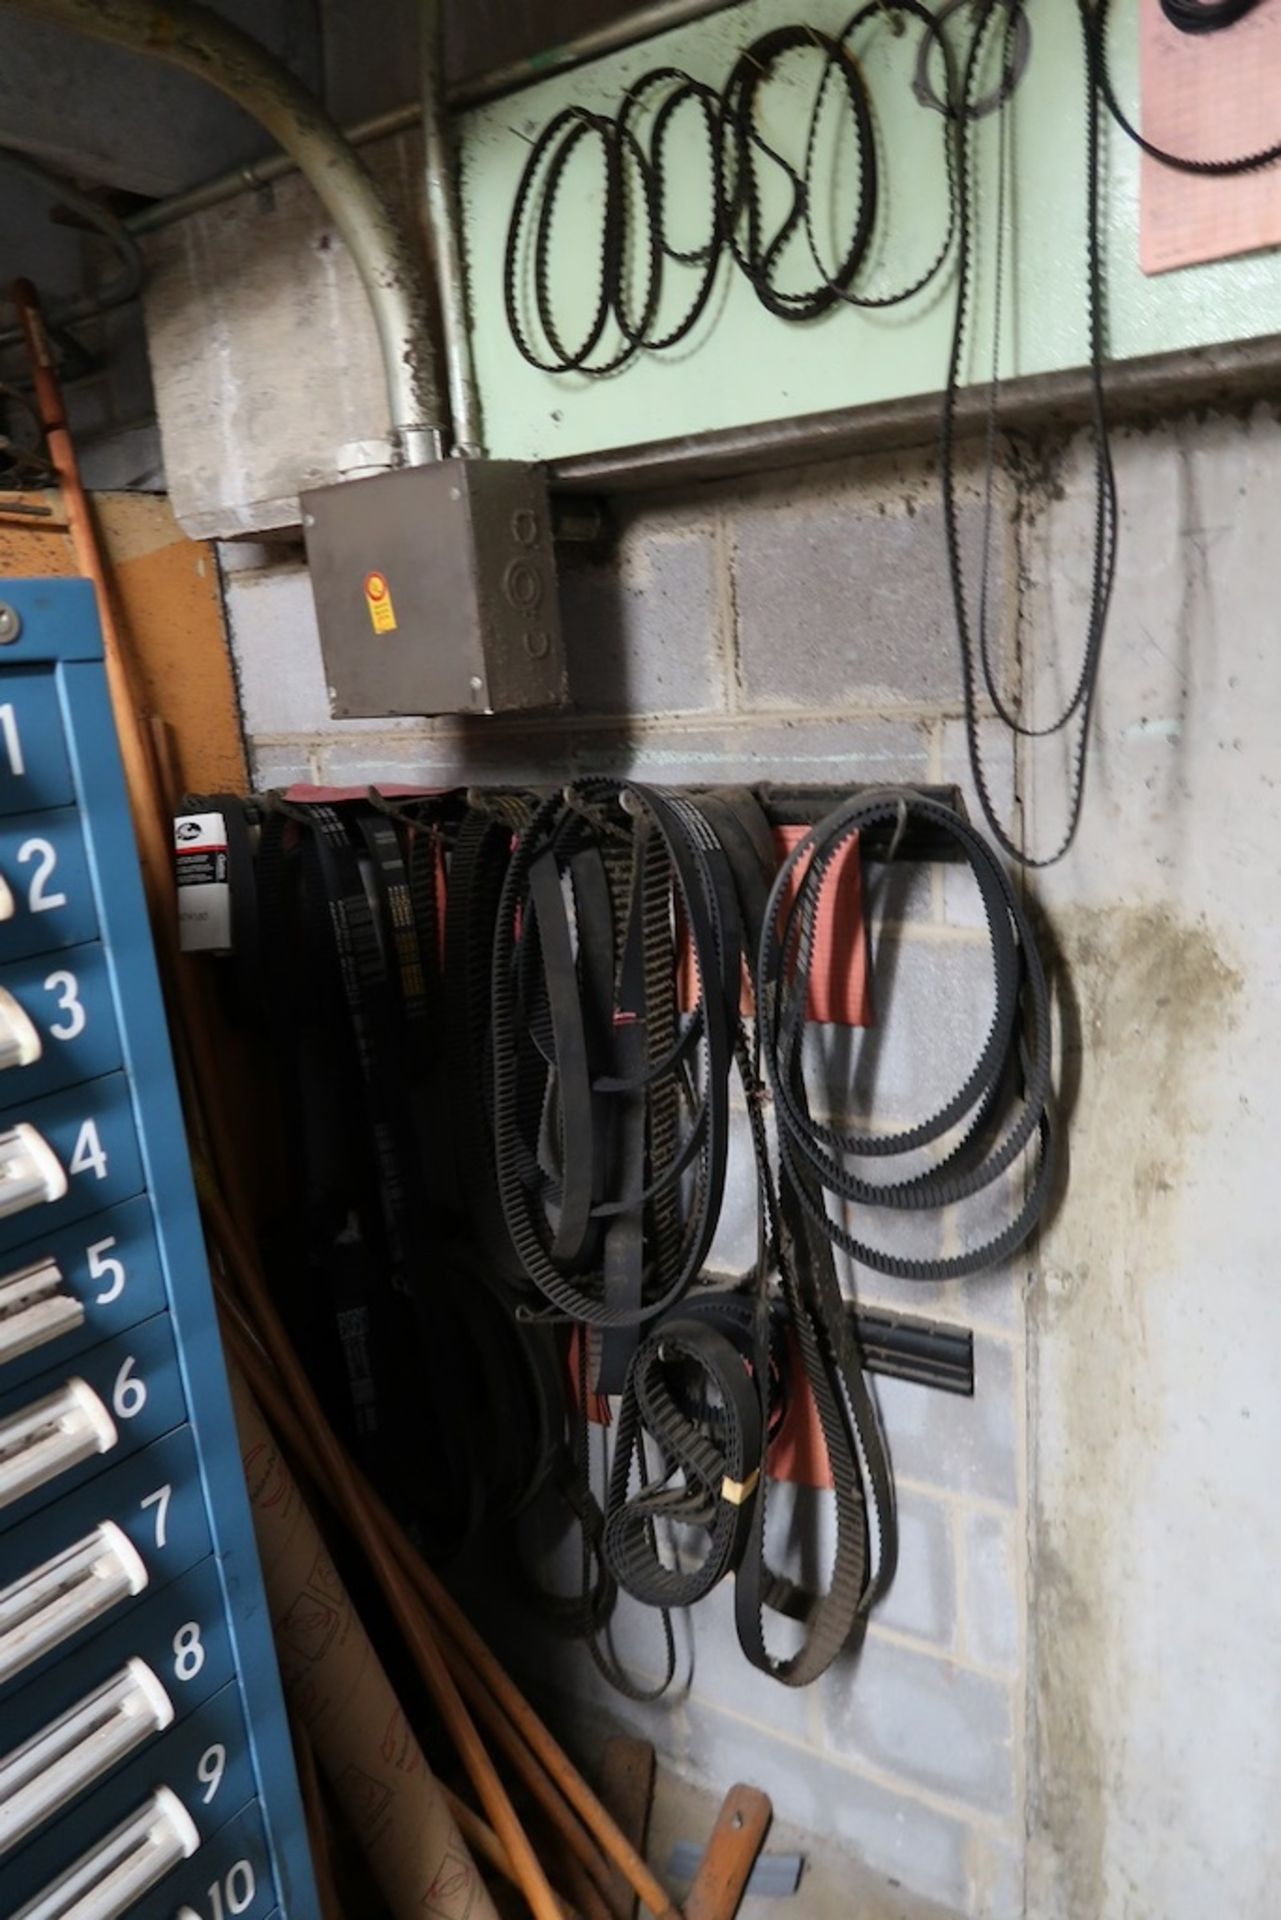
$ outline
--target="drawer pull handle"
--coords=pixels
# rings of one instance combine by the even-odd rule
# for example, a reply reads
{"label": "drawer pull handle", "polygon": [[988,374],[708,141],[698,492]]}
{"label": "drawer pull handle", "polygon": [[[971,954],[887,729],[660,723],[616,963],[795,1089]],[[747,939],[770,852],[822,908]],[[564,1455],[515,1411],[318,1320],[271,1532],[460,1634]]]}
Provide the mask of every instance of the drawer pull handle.
{"label": "drawer pull handle", "polygon": [[98,1688],[0,1760],[0,1856],[19,1843],[138,1747],[174,1722],[174,1707],[164,1687],[146,1662],[135,1658]]}
{"label": "drawer pull handle", "polygon": [[85,1381],[73,1378],[60,1390],[0,1421],[0,1510],[85,1460],[108,1451],[117,1441],[116,1426],[101,1399]]}
{"label": "drawer pull handle", "polygon": [[0,1592],[0,1686],[122,1602],[144,1591],[149,1577],[144,1562],[126,1535],[115,1523],[109,1521]]}
{"label": "drawer pull handle", "polygon": [[42,1044],[39,1033],[27,1012],[8,989],[0,987],[0,1069],[33,1064],[41,1058]]}
{"label": "drawer pull handle", "polygon": [[179,1862],[192,1856],[200,1845],[198,1829],[179,1799],[169,1788],[160,1787],[136,1813],[12,1916],[10,1920],[118,1920]]}
{"label": "drawer pull handle", "polygon": [[39,1204],[54,1202],[64,1197],[68,1189],[68,1178],[55,1152],[34,1126],[24,1122],[0,1134],[0,1220]]}
{"label": "drawer pull handle", "polygon": [[86,1318],[83,1303],[64,1290],[64,1278],[56,1262],[46,1259],[0,1278],[0,1365],[80,1327]]}

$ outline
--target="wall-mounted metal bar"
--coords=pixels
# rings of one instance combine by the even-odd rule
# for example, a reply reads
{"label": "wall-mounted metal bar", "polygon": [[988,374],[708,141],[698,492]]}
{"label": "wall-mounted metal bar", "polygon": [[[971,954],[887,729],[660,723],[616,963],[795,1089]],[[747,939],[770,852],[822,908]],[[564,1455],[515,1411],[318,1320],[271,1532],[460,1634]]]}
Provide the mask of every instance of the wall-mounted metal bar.
{"label": "wall-mounted metal bar", "polygon": [[864,1363],[868,1370],[970,1398],[974,1392],[973,1334],[969,1329],[879,1309],[851,1307]]}
{"label": "wall-mounted metal bar", "polygon": [[[885,783],[855,783],[839,786],[758,784],[753,789],[768,819],[774,827],[812,826],[846,800],[886,790]],[[959,856],[955,840],[932,831],[915,818],[910,818],[901,834],[890,828],[871,830],[860,837],[862,860],[876,862],[885,858],[893,841],[894,857],[905,861],[956,860]],[[968,820],[968,813],[961,788],[951,784],[914,786],[912,790]]]}
{"label": "wall-mounted metal bar", "polygon": [[[942,392],[930,391],[884,401],[567,456],[548,463],[549,482],[555,494],[613,495],[678,489],[861,455],[937,444]],[[1108,418],[1115,424],[1147,424],[1199,406],[1240,412],[1258,399],[1274,397],[1281,374],[1281,333],[1250,340],[1133,358],[1107,367]],[[1085,367],[1003,380],[996,402],[996,423],[1005,433],[1069,431],[1088,423],[1094,401],[1089,369]],[[956,402],[956,435],[982,435],[988,427],[989,397],[986,387],[962,388]]]}

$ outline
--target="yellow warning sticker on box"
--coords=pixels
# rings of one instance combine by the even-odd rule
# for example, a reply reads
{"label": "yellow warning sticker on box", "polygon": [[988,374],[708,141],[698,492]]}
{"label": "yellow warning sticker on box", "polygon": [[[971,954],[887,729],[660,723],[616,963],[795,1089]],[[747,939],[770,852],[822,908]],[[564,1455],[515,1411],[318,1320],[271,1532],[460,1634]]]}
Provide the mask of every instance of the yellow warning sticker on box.
{"label": "yellow warning sticker on box", "polygon": [[364,590],[367,606],[374,631],[381,634],[396,630],[397,622],[388,582],[384,573],[374,570],[365,575]]}

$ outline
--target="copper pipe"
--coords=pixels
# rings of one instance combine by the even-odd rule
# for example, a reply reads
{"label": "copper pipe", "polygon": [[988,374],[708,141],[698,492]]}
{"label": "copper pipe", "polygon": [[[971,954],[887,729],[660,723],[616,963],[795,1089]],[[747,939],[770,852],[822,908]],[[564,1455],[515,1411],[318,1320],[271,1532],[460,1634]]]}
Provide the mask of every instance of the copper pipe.
{"label": "copper pipe", "polygon": [[656,1920],[680,1920],[679,1913],[659,1881],[527,1701],[439,1580],[403,1535],[392,1542],[416,1588],[477,1679],[484,1686],[508,1722],[520,1735],[553,1781]]}
{"label": "copper pipe", "polygon": [[[485,1860],[504,1878],[513,1884],[517,1884],[511,1863],[498,1837],[482,1818],[463,1800],[442,1782],[442,1790],[449,1809],[461,1834],[474,1855]],[[580,1920],[576,1911],[567,1901],[561,1900],[562,1920]]]}
{"label": "copper pipe", "polygon": [[117,619],[107,572],[69,428],[63,398],[36,291],[30,280],[15,281],[11,294],[19,318],[33,378],[37,410],[46,440],[49,458],[59,484],[77,568],[95,587],[109,685],[142,854],[149,893],[160,900],[174,892],[168,844],[159,858],[151,818],[158,793],[156,770],[141,718],[141,708],[127,650]]}
{"label": "copper pipe", "polygon": [[[627,1838],[424,1561],[417,1554],[380,1499],[354,1467],[347,1463],[348,1484],[355,1489],[364,1519],[372,1515],[404,1573],[460,1651],[464,1663],[479,1676],[501,1712],[501,1724],[510,1723],[526,1747],[656,1920],[680,1920],[679,1912],[647,1864]],[[325,1419],[261,1278],[256,1261],[221,1202],[198,1180],[203,1198],[208,1198],[211,1229],[241,1278],[259,1335],[279,1370],[289,1396],[281,1410],[281,1420],[290,1422],[305,1453],[315,1427]],[[499,1734],[500,1714],[478,1707],[514,1759],[518,1743],[507,1730]],[[283,1399],[280,1383],[275,1385],[277,1400]],[[561,1826],[572,1846],[571,1831]]]}
{"label": "copper pipe", "polygon": [[446,1639],[443,1650],[458,1686],[539,1805],[601,1893],[605,1894],[611,1882],[611,1871],[598,1844],[578,1818],[526,1742],[521,1733],[489,1691],[483,1679]]}
{"label": "copper pipe", "polygon": [[94,586],[103,640],[107,680],[122,757],[160,969],[188,1049],[220,1182],[241,1217],[249,1217],[239,1154],[239,1137],[229,1115],[214,1050],[203,1014],[200,982],[179,949],[171,818],[148,724],[88,495],[85,490],[36,290],[29,281],[19,280],[11,292],[30,359],[37,409],[60,490],[77,568]]}
{"label": "copper pipe", "polygon": [[[456,1684],[506,1754],[526,1786],[602,1894],[610,1885],[610,1869],[598,1845],[583,1826],[515,1728],[510,1723],[466,1661],[446,1639],[442,1650]],[[273,1426],[285,1441],[299,1475],[317,1486],[323,1482],[323,1472],[308,1425],[295,1412],[279,1379],[269,1371],[270,1361],[253,1342],[242,1309],[220,1289],[220,1302],[224,1316],[224,1336],[259,1398],[268,1409]],[[374,1518],[395,1549],[397,1524],[370,1489],[363,1489]]]}
{"label": "copper pipe", "polygon": [[[660,1920],[680,1920],[679,1913],[650,1869],[539,1718],[404,1533],[372,1487],[361,1480],[362,1496],[383,1530],[405,1574],[446,1632],[445,1652],[456,1682],[603,1893],[609,1888],[609,1873],[600,1871],[601,1850],[622,1871],[643,1903]],[[301,1442],[306,1447],[306,1431],[299,1422]]]}
{"label": "copper pipe", "polygon": [[[596,1839],[584,1826],[521,1732],[494,1697],[468,1658],[446,1638],[443,1650],[456,1684],[507,1756],[515,1770],[601,1893],[608,1893],[612,1872]],[[315,1482],[322,1477],[309,1427],[284,1396],[282,1384],[261,1372],[250,1374],[256,1393],[267,1402],[273,1423],[287,1441],[301,1468]],[[409,1546],[402,1532],[373,1489],[362,1485],[362,1495],[413,1585],[426,1566],[412,1550],[402,1558],[401,1545]],[[232,1308],[233,1324],[227,1328],[237,1356],[248,1374],[250,1369],[240,1350],[246,1333],[237,1309]],[[269,1363],[256,1349],[255,1366],[264,1370]]]}
{"label": "copper pipe", "polygon": [[162,799],[170,816],[177,812],[182,793],[182,784],[180,779],[172,730],[162,716],[155,714],[149,718],[149,733]]}
{"label": "copper pipe", "polygon": [[260,1374],[265,1374],[282,1419],[300,1436],[304,1452],[315,1441],[349,1523],[363,1542],[372,1536],[380,1549],[374,1563],[381,1582],[398,1572],[423,1599],[517,1729],[525,1743],[614,1864],[621,1870],[656,1920],[680,1920],[679,1913],[659,1881],[531,1707],[424,1560],[420,1558],[379,1497],[348,1458],[329,1425],[265,1285],[255,1253],[210,1182],[197,1167],[197,1184],[212,1233],[236,1273],[263,1347],[280,1374],[277,1382],[258,1351],[252,1356]]}

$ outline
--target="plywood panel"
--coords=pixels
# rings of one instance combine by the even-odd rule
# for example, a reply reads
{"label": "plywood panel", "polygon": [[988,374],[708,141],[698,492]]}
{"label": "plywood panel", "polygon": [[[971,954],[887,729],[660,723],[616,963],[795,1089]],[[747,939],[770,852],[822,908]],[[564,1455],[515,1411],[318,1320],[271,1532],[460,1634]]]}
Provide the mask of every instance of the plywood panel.
{"label": "plywood panel", "polygon": [[[170,732],[179,784],[192,791],[247,791],[247,772],[214,550],[208,543],[188,540],[175,523],[166,497],[141,494],[101,494],[94,501],[149,711],[162,716]],[[0,594],[4,576],[72,576],[77,572],[69,538],[61,523],[12,523],[0,503]],[[28,494],[27,502],[49,504],[54,497]]]}

